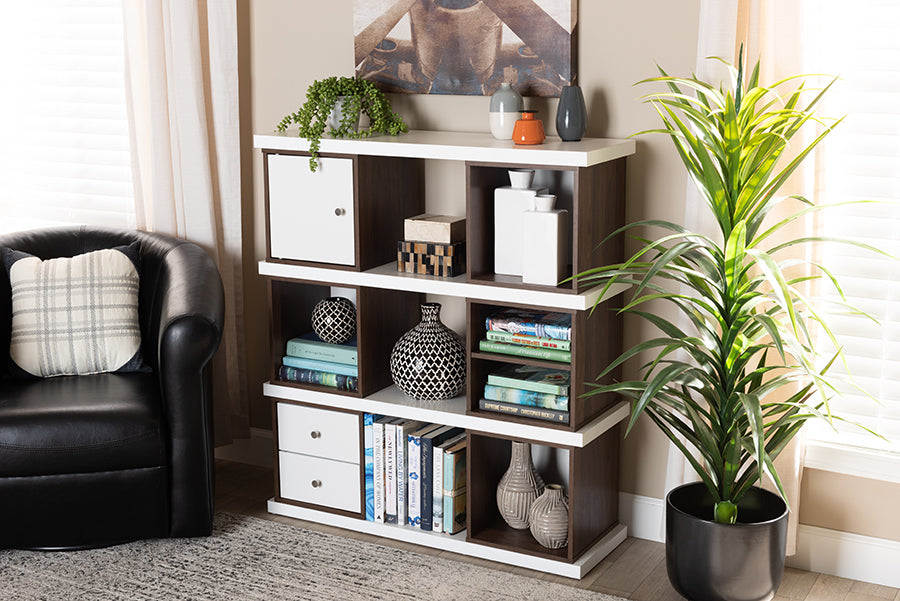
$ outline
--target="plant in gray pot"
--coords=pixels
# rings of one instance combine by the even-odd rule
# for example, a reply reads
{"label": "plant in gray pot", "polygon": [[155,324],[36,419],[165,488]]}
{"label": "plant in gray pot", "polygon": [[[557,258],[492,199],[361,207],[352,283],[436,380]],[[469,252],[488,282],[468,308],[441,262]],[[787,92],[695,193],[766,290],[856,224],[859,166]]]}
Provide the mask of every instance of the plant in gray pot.
{"label": "plant in gray pot", "polygon": [[[819,277],[824,285],[836,285],[824,267],[797,257],[796,247],[823,240],[813,237],[783,239],[786,226],[825,207],[805,200],[786,207],[778,189],[837,123],[817,119],[813,110],[827,89],[807,92],[800,77],[760,87],[758,64],[751,74],[729,65],[732,80],[718,88],[696,78],[673,78],[660,69],[661,76],[640,82],[662,84],[665,90],[645,96],[662,118],[663,128],[648,131],[669,136],[718,225],[722,242],[668,221],[647,221],[625,225],[614,237],[637,227],[663,228],[664,236],[654,240],[638,237],[640,249],[623,263],[590,270],[577,277],[607,284],[628,283],[634,295],[621,310],[647,320],[659,330],[659,337],[637,343],[612,363],[601,378],[623,362],[645,355],[638,380],[591,386],[588,394],[619,393],[632,401],[628,432],[642,414],[652,420],[690,462],[701,481],[672,490],[666,500],[666,551],[669,577],[677,592],[694,601],[771,600],[783,575],[788,509],[781,497],[756,486],[764,474],[769,475],[783,498],[784,489],[772,462],[810,418],[835,419],[827,403],[835,392],[835,379],[826,371],[838,355],[822,357],[815,336],[832,337],[826,319],[801,288]],[[670,302],[679,316],[671,320],[647,309],[647,301]],[[804,126],[818,125],[822,130],[805,145],[798,134]],[[798,266],[809,272],[796,276]]]}

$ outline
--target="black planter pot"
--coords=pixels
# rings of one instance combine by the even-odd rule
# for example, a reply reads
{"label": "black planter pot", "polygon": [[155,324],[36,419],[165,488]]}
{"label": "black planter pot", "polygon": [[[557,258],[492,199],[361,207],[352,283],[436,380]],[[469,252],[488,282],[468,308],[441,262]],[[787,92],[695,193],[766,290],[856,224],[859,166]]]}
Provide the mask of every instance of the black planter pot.
{"label": "black planter pot", "polygon": [[752,488],[738,504],[738,523],[733,525],[718,524],[712,521],[714,502],[702,483],[691,483],[673,489],[666,497],[666,555],[668,576],[675,590],[691,601],[767,601],[773,598],[781,582],[784,570],[788,515],[787,506],[779,496],[760,488]]}

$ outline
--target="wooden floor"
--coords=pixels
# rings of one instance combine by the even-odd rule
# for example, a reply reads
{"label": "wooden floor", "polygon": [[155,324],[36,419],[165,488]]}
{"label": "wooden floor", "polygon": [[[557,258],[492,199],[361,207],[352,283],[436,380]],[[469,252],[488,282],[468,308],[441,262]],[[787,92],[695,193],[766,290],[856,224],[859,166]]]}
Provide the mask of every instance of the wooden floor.
{"label": "wooden floor", "polygon": [[[295,525],[352,538],[372,541],[383,545],[409,549],[424,554],[438,555],[467,563],[474,563],[550,581],[619,596],[635,601],[683,601],[669,585],[666,574],[663,544],[630,537],[584,578],[579,581],[400,542],[270,514],[266,511],[266,501],[273,496],[273,476],[271,470],[234,462],[216,460],[216,510],[247,515]],[[900,601],[900,590],[841,578],[796,570],[787,568],[776,600],[835,601]]]}

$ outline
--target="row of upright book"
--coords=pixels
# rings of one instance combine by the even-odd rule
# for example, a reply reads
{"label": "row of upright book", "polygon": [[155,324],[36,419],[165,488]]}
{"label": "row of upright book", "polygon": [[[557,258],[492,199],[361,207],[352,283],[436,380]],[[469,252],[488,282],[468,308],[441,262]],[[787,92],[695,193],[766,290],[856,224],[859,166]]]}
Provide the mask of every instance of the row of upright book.
{"label": "row of upright book", "polygon": [[375,522],[404,525],[428,531],[456,534],[466,528],[466,461],[467,441],[465,429],[394,417],[364,414],[364,435],[366,519]]}
{"label": "row of upright book", "polygon": [[331,387],[336,389],[354,392],[358,391],[358,357],[356,337],[343,344],[335,344],[322,341],[313,331],[291,339],[287,343],[278,375],[280,380]]}

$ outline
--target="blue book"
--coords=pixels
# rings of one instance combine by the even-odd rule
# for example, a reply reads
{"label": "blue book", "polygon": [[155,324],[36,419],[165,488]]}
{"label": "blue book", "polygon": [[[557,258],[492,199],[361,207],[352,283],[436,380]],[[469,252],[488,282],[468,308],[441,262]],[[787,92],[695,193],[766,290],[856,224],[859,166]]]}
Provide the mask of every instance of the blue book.
{"label": "blue book", "polygon": [[421,457],[421,437],[431,431],[441,426],[434,424],[427,424],[421,428],[412,432],[407,435],[407,460],[408,464],[407,477],[408,481],[407,494],[407,525],[417,526],[421,525],[421,509],[422,503],[420,479]]}
{"label": "blue book", "polygon": [[290,339],[286,346],[286,354],[297,357],[355,365],[358,365],[357,341],[355,336],[347,342],[342,344],[335,344],[323,342],[314,332],[309,332],[298,337]]}
{"label": "blue book", "polygon": [[363,416],[364,434],[364,468],[365,490],[365,519],[369,521],[374,521],[374,474],[373,451],[373,426],[376,416],[366,412]]}
{"label": "blue book", "polygon": [[545,393],[493,385],[487,384],[484,390],[484,398],[489,400],[498,401],[521,405],[537,407],[562,411],[568,411],[569,407],[569,397]]}
{"label": "blue book", "polygon": [[290,367],[301,369],[305,369],[331,373],[348,376],[358,376],[358,367],[355,365],[351,365],[333,362],[302,358],[289,355],[284,355],[282,361],[283,365]]}
{"label": "blue book", "polygon": [[421,508],[419,525],[421,529],[429,531],[433,530],[433,479],[433,449],[447,440],[465,432],[463,428],[448,426],[443,426],[422,436],[420,442],[420,451],[421,455],[420,466],[420,479],[419,477]]}

